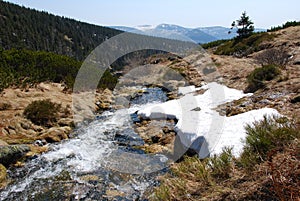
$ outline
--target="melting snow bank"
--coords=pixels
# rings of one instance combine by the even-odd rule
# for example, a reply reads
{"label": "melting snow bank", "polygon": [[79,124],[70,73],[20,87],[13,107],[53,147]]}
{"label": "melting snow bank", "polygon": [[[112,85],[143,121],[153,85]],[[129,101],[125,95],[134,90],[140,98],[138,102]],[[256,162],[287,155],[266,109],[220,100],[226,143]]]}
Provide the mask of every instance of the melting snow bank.
{"label": "melting snow bank", "polygon": [[[243,147],[242,141],[245,139],[246,135],[244,128],[246,124],[250,124],[255,121],[262,120],[264,115],[280,115],[275,109],[267,108],[252,111],[229,117],[221,116],[213,109],[218,106],[227,102],[230,102],[253,94],[245,94],[241,91],[224,86],[214,82],[206,85],[200,88],[190,87],[186,87],[179,90],[179,93],[184,94],[184,96],[177,100],[172,100],[164,103],[153,105],[139,111],[138,113],[142,118],[149,119],[177,119],[176,130],[177,134],[180,139],[182,145],[197,152],[200,158],[204,158],[212,154],[219,154],[224,146],[232,146],[234,155],[238,156],[241,152]],[[207,89],[202,95],[194,95],[193,92],[201,89]]]}

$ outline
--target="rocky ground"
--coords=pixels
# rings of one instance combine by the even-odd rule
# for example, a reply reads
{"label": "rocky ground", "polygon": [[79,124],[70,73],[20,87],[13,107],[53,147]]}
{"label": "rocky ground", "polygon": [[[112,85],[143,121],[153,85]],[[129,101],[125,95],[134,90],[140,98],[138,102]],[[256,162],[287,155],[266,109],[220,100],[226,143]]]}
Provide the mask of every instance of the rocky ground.
{"label": "rocky ground", "polygon": [[[300,93],[300,36],[300,27],[291,27],[286,29],[278,31],[274,40],[266,42],[263,45],[266,49],[277,48],[286,50],[289,56],[290,56],[289,61],[285,67],[281,68],[281,75],[267,83],[265,88],[257,91],[251,96],[226,105],[222,110],[227,115],[232,115],[247,111],[264,107],[269,107],[277,109],[282,114],[291,117],[299,117],[300,113],[299,99]],[[226,86],[242,90],[245,90],[247,86],[247,76],[256,68],[261,66],[256,60],[255,57],[266,50],[262,50],[262,51],[254,53],[245,58],[237,58],[230,56],[211,55],[212,60],[214,61],[217,67],[218,71],[222,76],[222,81]]]}

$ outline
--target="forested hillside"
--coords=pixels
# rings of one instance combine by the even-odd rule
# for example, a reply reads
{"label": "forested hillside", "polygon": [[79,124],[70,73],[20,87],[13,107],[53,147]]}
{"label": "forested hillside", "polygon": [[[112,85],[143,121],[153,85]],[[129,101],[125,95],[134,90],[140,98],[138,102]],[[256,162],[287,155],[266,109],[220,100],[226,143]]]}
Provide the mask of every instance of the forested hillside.
{"label": "forested hillside", "polygon": [[43,51],[19,50],[13,49],[11,50],[0,50],[0,91],[7,87],[11,85],[21,86],[24,87],[28,84],[33,83],[37,83],[45,81],[60,82],[64,82],[67,86],[71,88],[75,79],[77,72],[81,65],[81,62],[67,56],[60,55]]}
{"label": "forested hillside", "polygon": [[26,49],[48,51],[73,57],[78,60],[82,60],[87,56],[89,52],[106,39],[118,34],[122,32],[120,31],[109,28],[93,25],[62,17],[52,15],[45,12],[42,12],[12,4],[7,2],[0,1],[0,48],[6,50],[14,48],[19,49],[25,48]]}

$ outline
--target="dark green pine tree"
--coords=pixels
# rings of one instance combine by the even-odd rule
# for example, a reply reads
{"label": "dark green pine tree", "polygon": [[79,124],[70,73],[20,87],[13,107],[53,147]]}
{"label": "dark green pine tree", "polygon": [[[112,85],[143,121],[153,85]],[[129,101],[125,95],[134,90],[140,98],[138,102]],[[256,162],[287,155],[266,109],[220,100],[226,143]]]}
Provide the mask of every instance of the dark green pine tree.
{"label": "dark green pine tree", "polygon": [[249,15],[248,17],[245,11],[244,11],[241,16],[239,20],[233,21],[231,29],[234,29],[232,28],[237,27],[237,33],[239,38],[244,38],[252,34],[254,30],[253,22],[250,20]]}

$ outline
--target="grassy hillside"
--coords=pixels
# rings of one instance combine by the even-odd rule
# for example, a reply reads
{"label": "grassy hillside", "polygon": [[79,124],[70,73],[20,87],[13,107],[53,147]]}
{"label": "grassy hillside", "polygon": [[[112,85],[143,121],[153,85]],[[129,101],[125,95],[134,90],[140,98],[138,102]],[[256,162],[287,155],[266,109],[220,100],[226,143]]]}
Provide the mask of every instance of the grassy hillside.
{"label": "grassy hillside", "polygon": [[121,31],[99,26],[89,24],[62,17],[52,15],[45,12],[42,12],[12,4],[7,2],[0,1],[0,48],[6,50],[14,48],[18,49],[23,48],[33,50],[53,52],[59,54],[61,54],[76,58],[78,60],[83,60],[89,53],[89,52],[106,39],[118,34],[122,32]]}
{"label": "grassy hillside", "polygon": [[205,49],[213,48],[214,50],[213,54],[222,55],[232,55],[238,57],[243,57],[267,48],[264,44],[266,42],[273,41],[276,36],[276,31],[284,29],[289,27],[296,26],[300,26],[300,22],[292,21],[294,22],[287,22],[281,26],[271,28],[268,32],[254,33],[249,36],[250,37],[242,38],[238,38],[238,37],[228,40],[221,40],[215,41],[205,44],[201,46]]}
{"label": "grassy hillside", "polygon": [[12,85],[20,86],[24,86],[24,87],[28,84],[36,83],[45,81],[60,82],[64,82],[71,87],[73,83],[78,70],[81,66],[81,62],[69,57],[52,53],[42,51],[20,50],[12,49],[10,50],[4,50],[0,51],[0,89],[2,89]]}
{"label": "grassy hillside", "polygon": [[[64,83],[68,89],[72,89],[74,81],[78,71],[81,66],[82,62],[76,60],[70,57],[49,52],[41,51],[36,51],[21,49],[23,50],[10,49],[12,50],[0,50],[0,91],[9,86],[26,87],[29,85],[42,82],[47,81],[58,83]],[[117,78],[112,76],[112,74],[107,70],[102,77],[99,83],[98,88],[106,88],[113,89],[117,81]]]}

